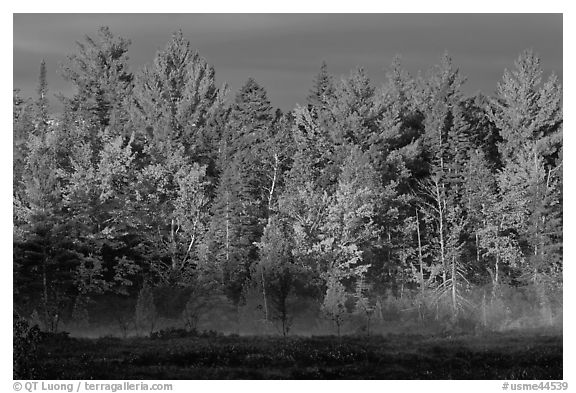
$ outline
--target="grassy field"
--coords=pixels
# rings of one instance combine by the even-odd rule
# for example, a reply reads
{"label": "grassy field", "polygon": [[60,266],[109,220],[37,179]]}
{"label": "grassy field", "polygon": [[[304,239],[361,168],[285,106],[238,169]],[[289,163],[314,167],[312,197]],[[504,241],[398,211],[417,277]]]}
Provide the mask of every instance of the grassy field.
{"label": "grassy field", "polygon": [[562,335],[531,331],[521,332],[493,333],[489,335],[448,337],[433,336],[391,335],[383,337],[348,336],[344,337],[266,337],[210,336],[175,338],[113,338],[85,339],[64,337],[44,339],[38,346],[36,375],[38,379],[354,379],[548,379],[561,380],[563,376]]}

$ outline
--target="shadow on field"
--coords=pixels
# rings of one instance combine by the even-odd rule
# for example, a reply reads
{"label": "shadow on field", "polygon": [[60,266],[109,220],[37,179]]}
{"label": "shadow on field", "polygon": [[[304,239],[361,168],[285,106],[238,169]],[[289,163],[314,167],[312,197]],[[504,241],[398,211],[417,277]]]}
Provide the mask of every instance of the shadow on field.
{"label": "shadow on field", "polygon": [[148,338],[103,338],[97,339],[71,338],[66,335],[46,335],[38,339],[33,378],[42,379],[300,379],[541,379],[563,379],[563,352],[561,332],[525,330],[475,335],[446,336],[422,335],[352,336],[287,337],[261,336],[226,336],[213,333],[179,336],[177,331]]}

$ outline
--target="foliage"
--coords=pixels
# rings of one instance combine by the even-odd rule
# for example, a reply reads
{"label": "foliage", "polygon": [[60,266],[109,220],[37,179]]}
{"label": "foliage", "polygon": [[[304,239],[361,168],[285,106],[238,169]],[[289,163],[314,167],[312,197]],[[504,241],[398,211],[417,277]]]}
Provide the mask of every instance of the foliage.
{"label": "foliage", "polygon": [[23,318],[19,315],[15,313],[13,319],[13,369],[14,379],[33,379],[38,377],[40,364],[37,355],[37,347],[40,340],[40,329],[36,325],[32,326]]}
{"label": "foliage", "polygon": [[277,323],[283,336],[295,331],[300,317],[313,326],[323,314],[335,323],[339,334],[359,322],[368,333],[387,328],[384,322],[459,325],[480,309],[500,315],[515,307],[514,290],[527,295],[534,307],[522,307],[515,320],[539,315],[537,324],[554,325],[562,315],[563,186],[562,87],[554,74],[544,81],[539,57],[531,51],[522,52],[513,70],[506,70],[494,96],[463,96],[465,78],[447,53],[427,74],[411,77],[396,56],[387,72],[385,84],[376,87],[361,66],[337,81],[323,62],[305,106],[283,113],[272,105],[265,88],[250,77],[231,100],[225,86],[218,87],[214,68],[194,50],[179,30],[146,68],[132,72],[128,56],[130,41],[103,27],[94,38],[87,36],[63,66],[63,75],[74,87],[71,97],[61,97],[65,105],[62,115],[50,113],[46,62],[41,62],[37,98],[26,100],[13,90],[14,303],[22,315],[34,315],[42,329],[53,332],[69,322],[95,323],[108,311],[127,334],[133,319],[140,330],[153,331],[160,318],[174,318],[192,332],[222,307],[222,331],[233,318],[239,333],[241,309],[253,319]]}
{"label": "foliage", "polygon": [[223,104],[226,87],[218,88],[215,83],[215,71],[198,52],[191,51],[190,44],[183,36],[182,31],[177,31],[164,49],[157,53],[152,66],[145,67],[136,77],[134,92],[134,102],[132,114],[135,125],[148,138],[150,143],[164,154],[170,154],[171,141],[182,145],[189,154],[196,155],[205,153],[205,127]]}
{"label": "foliage", "polygon": [[329,276],[326,285],[327,289],[322,306],[322,309],[326,316],[333,321],[336,326],[338,336],[340,336],[341,327],[347,312],[346,306],[347,294],[345,289],[338,277],[333,276]]}
{"label": "foliage", "polygon": [[261,242],[257,243],[260,257],[252,276],[258,277],[264,298],[265,318],[268,318],[269,307],[271,311],[271,319],[279,321],[281,325],[281,332],[285,336],[289,333],[291,318],[289,311],[288,298],[295,289],[295,283],[300,277],[301,269],[296,263],[292,253],[291,234],[286,222],[276,217],[272,217],[264,230]]}

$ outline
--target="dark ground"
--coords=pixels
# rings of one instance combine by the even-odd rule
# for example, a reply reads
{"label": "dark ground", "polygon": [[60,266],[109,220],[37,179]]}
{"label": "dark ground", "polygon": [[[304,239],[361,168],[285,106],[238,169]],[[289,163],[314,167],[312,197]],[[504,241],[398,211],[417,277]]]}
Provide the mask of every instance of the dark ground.
{"label": "dark ground", "polygon": [[38,379],[301,379],[523,379],[563,380],[563,347],[561,334],[518,331],[470,336],[418,336],[410,335],[335,337],[260,337],[210,336],[176,338],[111,338],[89,339],[58,337],[45,338],[38,346],[38,367],[35,374]]}

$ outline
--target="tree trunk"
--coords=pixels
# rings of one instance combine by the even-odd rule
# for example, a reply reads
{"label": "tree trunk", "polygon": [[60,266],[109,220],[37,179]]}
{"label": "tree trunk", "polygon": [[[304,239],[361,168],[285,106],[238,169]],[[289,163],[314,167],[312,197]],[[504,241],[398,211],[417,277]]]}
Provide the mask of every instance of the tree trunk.
{"label": "tree trunk", "polygon": [[176,256],[176,242],[175,235],[176,237],[175,226],[175,221],[173,217],[171,220],[171,234],[170,232],[171,240],[171,256],[172,270],[176,270],[177,263]]}
{"label": "tree trunk", "polygon": [[43,296],[44,319],[45,327],[46,331],[52,331],[51,326],[51,321],[49,308],[48,293],[47,276],[46,257],[45,255],[43,259],[42,270]]}
{"label": "tree trunk", "polygon": [[388,242],[388,250],[387,254],[388,260],[388,264],[390,267],[391,263],[391,257],[392,249],[391,234],[389,228],[387,232]]}
{"label": "tree trunk", "polygon": [[495,259],[494,268],[494,272],[492,275],[492,286],[491,303],[492,303],[496,300],[499,282],[499,255],[497,254]]}
{"label": "tree trunk", "polygon": [[479,265],[480,261],[480,250],[479,239],[479,235],[477,231],[475,234],[476,252],[476,261]]}
{"label": "tree trunk", "polygon": [[271,184],[268,199],[268,223],[270,222],[270,218],[272,214],[272,205],[273,197],[277,180],[279,165],[279,158],[277,153],[275,153],[274,156],[274,161],[272,182]]}
{"label": "tree trunk", "polygon": [[236,334],[239,335],[240,331],[240,305],[238,301],[236,304]]}
{"label": "tree trunk", "polygon": [[282,306],[281,314],[282,324],[282,328],[283,336],[286,337],[288,333],[288,318],[286,306],[286,299],[282,300],[281,308]]}
{"label": "tree trunk", "polygon": [[415,209],[416,215],[416,225],[417,229],[418,247],[419,261],[420,271],[420,287],[421,295],[424,296],[424,281],[423,264],[422,247],[421,242],[421,238],[419,226],[419,220],[418,211],[419,210]]}
{"label": "tree trunk", "polygon": [[451,291],[452,297],[453,319],[456,320],[458,312],[456,285],[457,287],[457,279],[456,260],[454,255],[452,258],[452,269],[451,274],[452,286]]}
{"label": "tree trunk", "polygon": [[265,321],[269,321],[268,312],[267,298],[266,291],[266,284],[264,270],[264,266],[261,266],[261,272],[262,286],[264,313],[265,311]]}
{"label": "tree trunk", "polygon": [[486,304],[486,292],[484,289],[483,293],[482,304],[482,324],[485,329],[487,326]]}
{"label": "tree trunk", "polygon": [[225,285],[225,269],[229,269],[230,257],[230,219],[229,215],[230,203],[229,198],[230,200],[230,194],[231,193],[227,192],[226,197],[226,227],[225,246],[226,266],[224,270],[223,268],[222,275],[222,284]]}
{"label": "tree trunk", "polygon": [[443,202],[439,187],[438,181],[435,181],[436,194],[436,198],[438,206],[439,222],[439,237],[441,257],[441,263],[443,270],[443,276],[442,274],[443,281],[444,286],[447,279],[446,271],[445,258],[445,254],[444,229],[444,217]]}

